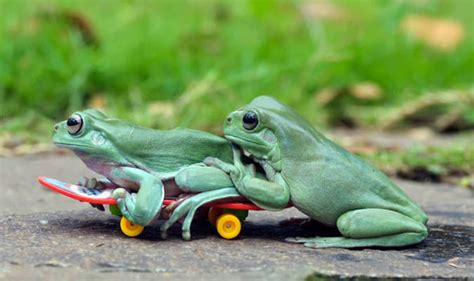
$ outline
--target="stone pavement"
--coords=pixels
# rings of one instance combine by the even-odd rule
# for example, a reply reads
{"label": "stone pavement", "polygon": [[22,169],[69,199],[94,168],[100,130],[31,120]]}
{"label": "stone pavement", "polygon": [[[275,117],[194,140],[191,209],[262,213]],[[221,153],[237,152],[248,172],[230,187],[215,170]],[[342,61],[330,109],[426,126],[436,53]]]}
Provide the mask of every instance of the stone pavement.
{"label": "stone pavement", "polygon": [[341,277],[356,278],[378,277],[389,278],[474,278],[474,205],[471,191],[458,187],[447,185],[424,184],[401,181],[397,181],[404,190],[422,206],[429,216],[430,235],[425,242],[414,247],[395,250],[370,249],[360,250],[332,249],[310,249],[296,244],[284,243],[283,238],[290,236],[305,236],[330,235],[331,231],[322,227],[300,226],[297,218],[305,217],[294,208],[279,212],[251,212],[238,239],[230,241],[219,238],[211,226],[205,222],[195,222],[192,227],[193,241],[181,241],[179,225],[172,229],[167,240],[159,239],[159,225],[149,226],[139,238],[126,238],[120,231],[117,218],[91,208],[88,204],[80,203],[52,192],[40,186],[36,181],[36,176],[45,175],[74,183],[81,175],[92,175],[79,160],[71,155],[39,154],[22,157],[0,158],[0,215],[0,280],[34,280],[71,279],[162,280],[263,280],[315,280],[319,278],[337,279]]}

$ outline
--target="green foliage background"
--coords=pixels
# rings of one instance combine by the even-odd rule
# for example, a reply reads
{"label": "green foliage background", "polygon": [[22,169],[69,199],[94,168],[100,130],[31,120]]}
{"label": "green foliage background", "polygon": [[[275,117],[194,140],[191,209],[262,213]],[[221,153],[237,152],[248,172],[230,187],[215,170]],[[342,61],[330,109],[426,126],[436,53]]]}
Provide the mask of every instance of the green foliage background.
{"label": "green foliage background", "polygon": [[[3,131],[32,131],[49,136],[51,122],[64,119],[73,111],[88,107],[94,96],[104,99],[108,113],[149,126],[164,128],[178,125],[217,131],[228,112],[262,94],[272,95],[295,107],[314,123],[324,126],[327,110],[314,101],[314,95],[324,87],[344,87],[365,81],[371,81],[382,88],[382,98],[371,106],[382,109],[403,104],[424,93],[452,89],[470,89],[473,85],[474,53],[474,24],[472,17],[474,0],[369,1],[359,0],[330,2],[342,15],[331,18],[304,15],[312,1],[178,1],[87,0],[79,1],[56,0],[48,1],[0,0],[0,123]],[[418,14],[454,20],[464,27],[464,40],[455,50],[448,52],[439,51],[404,33],[399,26],[406,16]],[[164,100],[173,103],[171,118],[166,118],[149,110],[149,103]]]}

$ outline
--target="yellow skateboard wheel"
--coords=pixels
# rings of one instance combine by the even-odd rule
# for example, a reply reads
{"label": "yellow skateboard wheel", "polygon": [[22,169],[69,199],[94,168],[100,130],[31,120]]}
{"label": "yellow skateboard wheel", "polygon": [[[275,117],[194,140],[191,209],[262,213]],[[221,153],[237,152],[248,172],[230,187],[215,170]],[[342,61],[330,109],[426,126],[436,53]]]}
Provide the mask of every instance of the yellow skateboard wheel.
{"label": "yellow skateboard wheel", "polygon": [[216,222],[216,227],[217,231],[222,238],[230,240],[235,238],[240,234],[241,228],[241,223],[239,219],[235,215],[231,214],[223,214],[218,217],[218,218]]}
{"label": "yellow skateboard wheel", "polygon": [[122,217],[120,222],[120,226],[123,233],[128,236],[131,237],[135,237],[139,235],[143,232],[144,228],[144,226],[138,225],[133,223],[129,221],[124,217]]}
{"label": "yellow skateboard wheel", "polygon": [[214,226],[215,226],[218,218],[223,212],[222,209],[218,208],[213,208],[211,207],[208,212],[208,219],[210,223]]}

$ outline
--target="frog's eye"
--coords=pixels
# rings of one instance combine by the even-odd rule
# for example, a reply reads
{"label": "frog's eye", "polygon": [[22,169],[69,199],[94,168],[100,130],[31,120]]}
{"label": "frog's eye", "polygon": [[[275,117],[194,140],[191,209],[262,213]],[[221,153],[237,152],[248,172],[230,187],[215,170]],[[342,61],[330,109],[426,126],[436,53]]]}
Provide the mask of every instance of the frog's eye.
{"label": "frog's eye", "polygon": [[249,111],[245,113],[242,120],[243,122],[243,127],[247,130],[251,130],[255,128],[258,124],[258,118],[256,113],[252,111]]}
{"label": "frog's eye", "polygon": [[67,127],[69,134],[73,135],[78,134],[81,130],[83,125],[83,121],[80,115],[76,114],[74,114],[67,119]]}

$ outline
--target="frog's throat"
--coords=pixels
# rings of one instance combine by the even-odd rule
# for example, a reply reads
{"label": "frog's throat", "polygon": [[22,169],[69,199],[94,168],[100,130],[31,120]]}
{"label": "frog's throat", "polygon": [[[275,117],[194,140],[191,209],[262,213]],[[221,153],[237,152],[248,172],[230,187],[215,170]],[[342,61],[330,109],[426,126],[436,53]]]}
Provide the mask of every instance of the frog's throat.
{"label": "frog's throat", "polygon": [[282,167],[281,151],[278,143],[274,145],[273,145],[271,149],[264,158],[260,159],[266,162],[276,171],[281,173]]}
{"label": "frog's throat", "polygon": [[[250,158],[256,162],[262,161],[268,164],[274,169],[279,172],[281,171],[282,167],[281,155],[280,150],[278,144],[275,144],[264,155],[260,157],[253,154],[243,146],[240,146],[241,151],[242,149],[243,154]],[[262,147],[266,147],[268,146],[260,145],[262,144],[258,145]]]}

